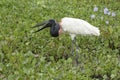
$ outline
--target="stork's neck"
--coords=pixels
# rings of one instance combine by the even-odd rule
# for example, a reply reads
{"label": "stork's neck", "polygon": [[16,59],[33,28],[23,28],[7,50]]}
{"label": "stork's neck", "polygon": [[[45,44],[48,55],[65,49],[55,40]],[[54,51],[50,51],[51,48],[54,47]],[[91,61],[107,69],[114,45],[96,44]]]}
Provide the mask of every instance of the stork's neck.
{"label": "stork's neck", "polygon": [[62,34],[63,31],[62,26],[60,21],[59,23],[60,28],[59,31],[59,35]]}
{"label": "stork's neck", "polygon": [[59,35],[59,33],[60,27],[58,23],[56,23],[52,24],[52,26],[50,28],[50,33],[52,37],[58,37]]}

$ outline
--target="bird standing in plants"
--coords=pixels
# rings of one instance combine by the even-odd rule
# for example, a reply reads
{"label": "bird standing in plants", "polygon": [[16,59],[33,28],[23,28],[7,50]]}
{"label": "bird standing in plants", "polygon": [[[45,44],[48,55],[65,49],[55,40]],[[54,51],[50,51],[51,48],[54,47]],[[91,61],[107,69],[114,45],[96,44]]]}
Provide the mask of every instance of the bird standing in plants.
{"label": "bird standing in plants", "polygon": [[76,43],[76,35],[92,35],[99,36],[100,34],[100,30],[96,27],[81,19],[75,18],[63,17],[65,18],[62,18],[60,22],[56,22],[56,20],[52,19],[45,21],[41,23],[37,24],[34,26],[33,27],[33,28],[37,27],[42,26],[41,28],[34,32],[38,32],[46,28],[50,27],[50,33],[52,37],[57,37],[62,33],[67,33],[71,36],[72,42],[72,55],[74,53],[73,50],[73,45],[75,44],[76,45],[76,49],[78,49],[78,47]]}

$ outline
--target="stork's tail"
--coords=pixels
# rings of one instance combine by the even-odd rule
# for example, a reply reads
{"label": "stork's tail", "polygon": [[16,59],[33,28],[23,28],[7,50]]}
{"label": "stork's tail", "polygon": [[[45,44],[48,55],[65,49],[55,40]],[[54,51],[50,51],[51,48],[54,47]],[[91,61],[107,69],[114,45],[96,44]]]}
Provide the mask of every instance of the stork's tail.
{"label": "stork's tail", "polygon": [[93,34],[91,35],[99,36],[100,35],[100,31],[99,28],[96,27],[88,23],[86,23],[87,25],[88,30],[88,34]]}
{"label": "stork's tail", "polygon": [[99,28],[94,27],[93,35],[98,36],[100,35],[100,31]]}

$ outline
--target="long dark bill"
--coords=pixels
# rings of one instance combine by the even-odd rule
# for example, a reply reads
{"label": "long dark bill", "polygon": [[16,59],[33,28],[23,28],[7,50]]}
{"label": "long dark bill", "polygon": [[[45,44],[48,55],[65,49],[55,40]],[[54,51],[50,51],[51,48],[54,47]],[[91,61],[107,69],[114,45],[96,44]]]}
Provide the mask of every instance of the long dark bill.
{"label": "long dark bill", "polygon": [[46,22],[39,23],[32,27],[33,28],[35,28],[41,26],[43,27],[34,32],[35,33],[40,31],[44,29],[45,28],[50,27],[48,26],[49,22],[48,21],[44,21]]}

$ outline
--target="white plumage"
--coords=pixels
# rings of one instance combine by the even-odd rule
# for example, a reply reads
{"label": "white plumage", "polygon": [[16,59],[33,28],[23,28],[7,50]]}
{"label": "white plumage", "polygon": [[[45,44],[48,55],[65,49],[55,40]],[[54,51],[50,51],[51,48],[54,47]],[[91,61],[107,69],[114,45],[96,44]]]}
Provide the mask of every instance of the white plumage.
{"label": "white plumage", "polygon": [[84,35],[92,35],[99,36],[100,34],[100,30],[96,27],[95,27],[87,22],[81,19],[73,18],[65,17],[61,19],[61,23],[60,24],[62,28],[62,31],[65,32],[69,33],[71,35],[72,41],[77,34]]}

